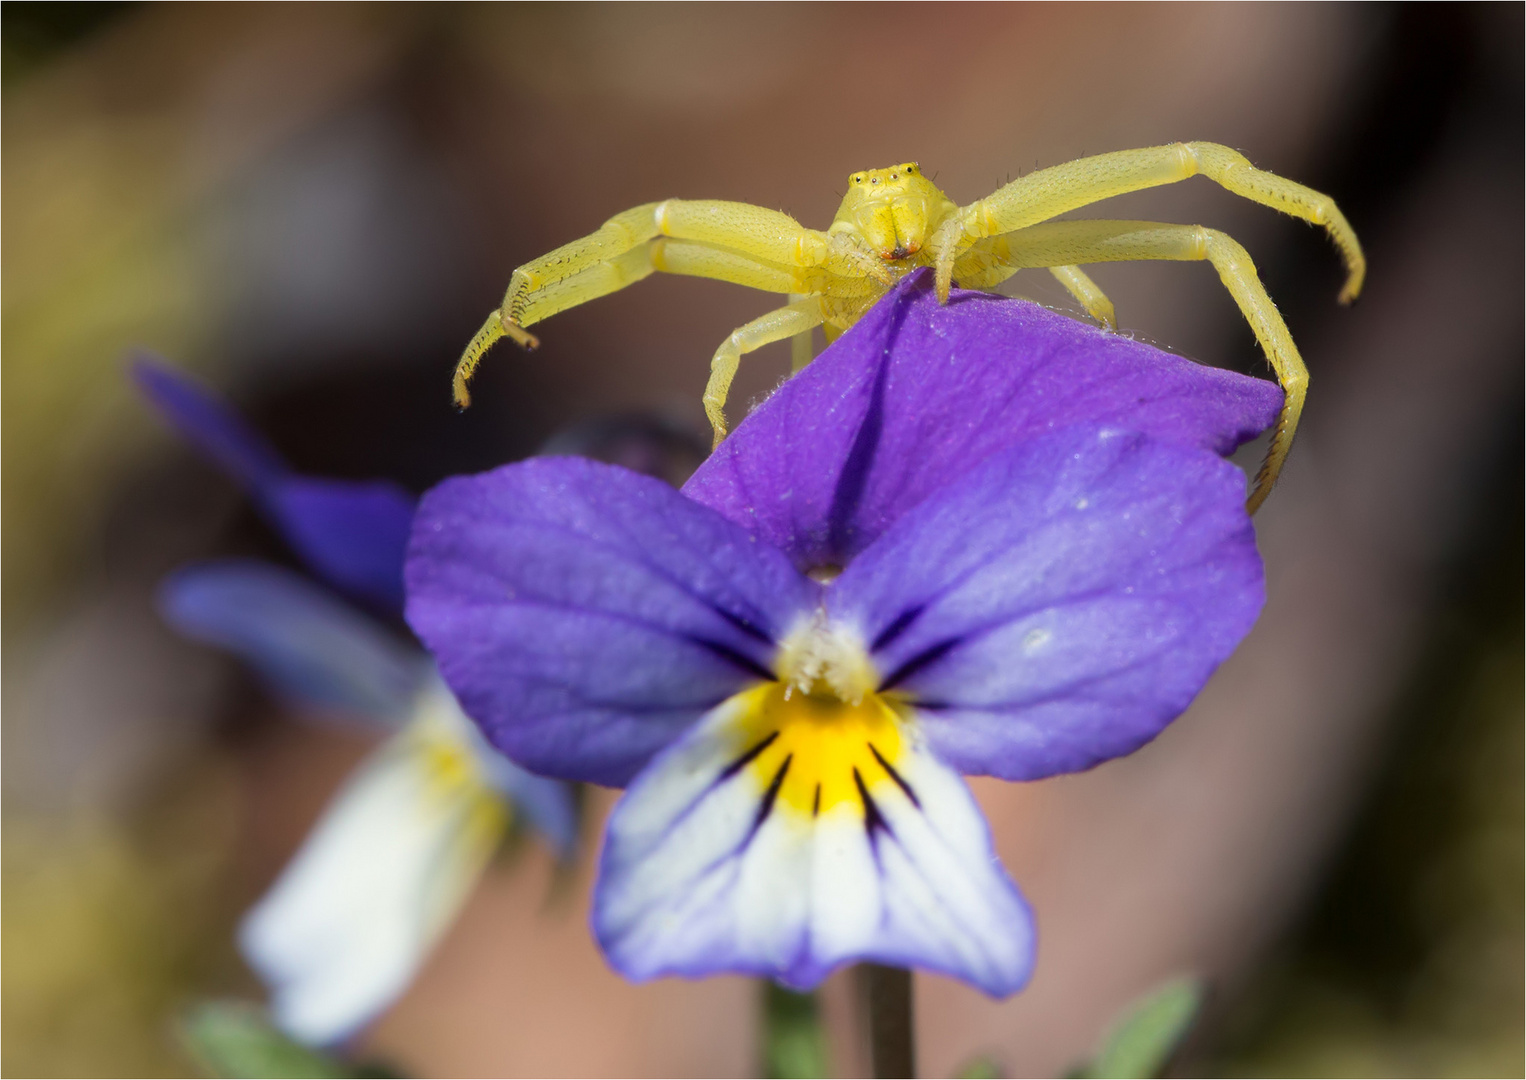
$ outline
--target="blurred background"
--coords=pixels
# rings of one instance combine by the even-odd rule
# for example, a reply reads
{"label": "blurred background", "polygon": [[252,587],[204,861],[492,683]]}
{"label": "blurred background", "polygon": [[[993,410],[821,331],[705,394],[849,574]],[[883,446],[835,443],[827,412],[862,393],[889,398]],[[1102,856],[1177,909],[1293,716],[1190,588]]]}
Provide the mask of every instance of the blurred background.
{"label": "blurred background", "polygon": [[[175,1017],[197,998],[261,994],[231,945],[235,921],[286,861],[368,739],[300,722],[226,657],[178,639],[155,615],[152,590],[187,560],[245,553],[291,562],[233,485],[167,432],[124,379],[128,349],[150,347],[221,388],[303,472],[394,479],[413,490],[525,455],[567,426],[635,412],[704,436],[699,397],[713,348],[774,300],[715,282],[658,278],[542,323],[539,353],[500,349],[484,364],[467,414],[449,406],[451,366],[517,266],[635,204],[668,196],[743,199],[825,227],[851,171],[914,158],[960,203],[1022,173],[1091,153],[1183,139],[1216,140],[1336,198],[1368,249],[1368,289],[1352,310],[1335,305],[1340,263],[1318,232],[1197,180],[1116,200],[1081,216],[1156,218],[1226,228],[1252,252],[1313,372],[1309,406],[1282,483],[1256,520],[1270,587],[1263,620],[1189,713],[1142,753],[1085,774],[1023,786],[977,781],[1005,862],[1035,905],[1043,944],[1032,988],[1004,1003],[935,976],[916,978],[921,1074],[1055,1075],[1087,1056],[1124,1004],[1172,975],[1197,974],[1211,987],[1203,1018],[1171,1066],[1177,1075],[1522,1075],[1522,771],[1523,25],[1520,5],[783,6],[6,4],[0,11],[3,89],[3,1061],[7,1075],[183,1075],[196,1069],[174,1038]],[[594,794],[588,853],[565,888],[536,849],[494,866],[406,996],[368,1032],[360,1050],[412,1075],[757,1075],[761,989],[744,978],[628,986],[605,968],[585,930],[593,838],[611,794]],[[1267,375],[1250,333],[1206,264],[1098,266],[1126,332],[1206,363]],[[838,1076],[864,1069],[861,1023],[847,979],[835,976],[820,996]],[[789,370],[782,344],[749,358],[733,392],[734,417]],[[1045,273],[1023,273],[1006,290],[1071,311]]]}

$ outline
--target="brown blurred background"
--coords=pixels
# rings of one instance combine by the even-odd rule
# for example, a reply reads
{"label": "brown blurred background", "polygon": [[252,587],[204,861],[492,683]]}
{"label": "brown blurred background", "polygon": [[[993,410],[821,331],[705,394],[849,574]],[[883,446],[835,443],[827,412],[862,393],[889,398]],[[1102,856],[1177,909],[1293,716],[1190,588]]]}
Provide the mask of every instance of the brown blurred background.
{"label": "brown blurred background", "polygon": [[[1033,168],[1096,152],[1182,139],[1218,140],[1337,199],[1368,248],[1369,289],[1354,310],[1335,306],[1340,264],[1317,232],[1197,181],[1119,199],[1082,216],[1157,218],[1226,228],[1251,250],[1313,372],[1307,416],[1282,484],[1257,519],[1271,596],[1261,623],[1187,716],[1142,753],[1087,774],[1027,786],[977,782],[1005,861],[1038,909],[1042,956],[1032,988],[1001,1004],[937,977],[917,980],[922,1074],[943,1077],[982,1057],[1012,1076],[1053,1075],[1085,1056],[1124,1004],[1171,974],[1201,973],[1214,989],[1204,1021],[1172,1068],[1184,1075],[1520,1075],[1522,1071],[1522,8],[1518,5],[269,6],[6,3],[3,18],[3,502],[4,792],[3,1071],[11,1075],[167,1075],[191,1070],[170,1034],[176,1011],[203,994],[258,994],[230,945],[233,922],[286,859],[366,741],[285,717],[232,663],[173,638],[151,609],[155,581],[186,559],[239,552],[287,558],[231,486],[165,432],[123,380],[125,351],[150,346],[221,386],[306,472],[393,477],[413,489],[527,454],[559,428],[603,414],[645,411],[703,432],[699,394],[714,345],[772,300],[715,282],[657,278],[544,323],[539,353],[494,352],[464,416],[449,408],[449,370],[517,264],[592,229],[618,209],[667,196],[743,199],[825,226],[850,171],[914,157],[961,203]],[[541,854],[529,849],[492,871],[411,992],[372,1030],[365,1047],[414,1075],[750,1075],[758,1070],[758,987],[742,978],[630,987],[605,970],[584,926],[590,867],[559,891]],[[1266,374],[1249,332],[1207,266],[1137,263],[1096,268],[1126,331],[1205,362]],[[839,1071],[864,1067],[849,987],[838,978],[823,993]],[[782,345],[746,362],[732,401],[756,400],[788,371]],[[1020,274],[1007,290],[1065,309],[1065,296],[1043,274]]]}

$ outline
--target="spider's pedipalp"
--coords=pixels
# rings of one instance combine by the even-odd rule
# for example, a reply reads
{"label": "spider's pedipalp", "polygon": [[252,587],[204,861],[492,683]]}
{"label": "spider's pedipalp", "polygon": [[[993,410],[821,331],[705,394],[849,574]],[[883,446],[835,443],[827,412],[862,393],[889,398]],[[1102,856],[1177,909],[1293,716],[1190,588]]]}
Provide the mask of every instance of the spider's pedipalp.
{"label": "spider's pedipalp", "polygon": [[1116,331],[1118,327],[1114,305],[1097,284],[1076,265],[1050,266],[1050,272],[1084,308],[1089,315],[1110,330]]}
{"label": "spider's pedipalp", "polygon": [[807,297],[775,310],[749,322],[732,333],[716,352],[712,360],[711,373],[702,401],[705,411],[713,429],[713,445],[718,446],[728,431],[724,407],[742,355],[774,342],[808,333],[825,320],[821,302],[814,297]]}
{"label": "spider's pedipalp", "polygon": [[[1007,236],[996,236],[977,242],[955,263],[954,274],[961,288],[991,290],[1013,275],[1018,269],[1008,258]],[[1089,316],[1111,330],[1118,329],[1114,305],[1098,285],[1077,266],[1049,266],[1051,274],[1083,308]]]}

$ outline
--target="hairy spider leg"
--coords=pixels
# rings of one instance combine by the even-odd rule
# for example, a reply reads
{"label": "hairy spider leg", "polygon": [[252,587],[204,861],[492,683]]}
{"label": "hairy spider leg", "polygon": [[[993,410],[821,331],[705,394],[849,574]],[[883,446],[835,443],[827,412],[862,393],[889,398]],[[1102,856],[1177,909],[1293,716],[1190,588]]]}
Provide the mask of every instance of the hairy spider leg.
{"label": "hairy spider leg", "polygon": [[705,412],[713,427],[713,447],[719,446],[727,432],[724,406],[742,355],[784,338],[806,334],[825,321],[826,316],[821,301],[815,297],[806,297],[752,320],[734,331],[719,348],[712,359],[711,372],[702,400]]}
{"label": "hairy spider leg", "polygon": [[1365,275],[1365,259],[1354,231],[1331,198],[1302,185],[1254,167],[1244,156],[1226,146],[1205,142],[1190,142],[1103,154],[1044,169],[1012,181],[989,196],[960,209],[941,225],[929,244],[935,252],[936,283],[940,299],[946,300],[959,256],[978,240],[1032,226],[1069,211],[1117,195],[1180,181],[1200,173],[1235,194],[1324,227],[1341,254],[1348,275],[1338,299],[1348,304],[1360,293]]}
{"label": "hairy spider leg", "polygon": [[[888,274],[866,254],[820,232],[806,229],[786,214],[728,200],[669,200],[635,207],[613,217],[592,234],[562,246],[514,270],[501,307],[490,316],[465,350],[455,372],[454,389],[458,406],[469,405],[468,383],[483,354],[505,335],[530,349],[539,342],[524,329],[546,317],[627,286],[657,270],[711,277],[752,286],[756,277],[768,283],[756,286],[783,293],[811,291],[790,276],[793,270],[823,268],[884,277]],[[652,242],[668,238],[696,245],[685,256],[668,251],[664,266],[662,246]],[[700,246],[720,253],[708,261],[697,252]]]}
{"label": "hairy spider leg", "polygon": [[[572,275],[538,289],[524,308],[531,312],[531,321],[537,321],[536,310],[547,308],[560,310],[626,287],[650,275],[654,271],[648,243],[623,254],[595,264]],[[454,372],[453,393],[457,407],[464,409],[470,405],[469,382],[483,356],[501,338],[508,336],[529,351],[539,346],[539,340],[516,323],[505,320],[500,309],[491,312],[464,352]]]}
{"label": "hairy spider leg", "polygon": [[1271,442],[1246,504],[1252,514],[1263,502],[1280,473],[1299,420],[1308,384],[1308,372],[1283,320],[1258,278],[1253,262],[1243,247],[1226,234],[1209,228],[1138,221],[1083,220],[1042,224],[1011,234],[992,247],[993,252],[1015,268],[1116,261],[1155,260],[1210,261],[1246,319],[1277,375],[1285,397]]}

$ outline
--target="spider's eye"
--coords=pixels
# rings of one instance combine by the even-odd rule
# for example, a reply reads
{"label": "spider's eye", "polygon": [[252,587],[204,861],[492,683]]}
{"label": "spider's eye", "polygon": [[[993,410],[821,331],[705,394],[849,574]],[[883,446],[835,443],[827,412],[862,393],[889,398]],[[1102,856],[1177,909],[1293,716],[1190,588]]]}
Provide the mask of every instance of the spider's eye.
{"label": "spider's eye", "polygon": [[899,178],[899,173],[892,173],[890,179],[895,180]]}
{"label": "spider's eye", "polygon": [[880,181],[878,177],[874,177],[870,179],[872,184],[876,184]]}

